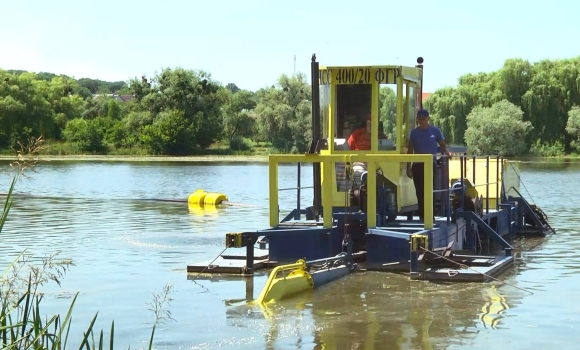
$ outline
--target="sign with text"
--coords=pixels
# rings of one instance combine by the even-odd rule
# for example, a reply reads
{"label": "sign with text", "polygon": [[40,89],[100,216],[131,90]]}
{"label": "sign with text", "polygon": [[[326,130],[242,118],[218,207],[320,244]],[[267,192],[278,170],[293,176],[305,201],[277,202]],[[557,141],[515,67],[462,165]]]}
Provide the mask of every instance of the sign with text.
{"label": "sign with text", "polygon": [[397,80],[401,74],[400,68],[396,67],[379,67],[375,68],[367,67],[348,67],[344,68],[324,68],[319,71],[319,85],[340,84],[371,84],[375,82],[379,84],[396,84]]}

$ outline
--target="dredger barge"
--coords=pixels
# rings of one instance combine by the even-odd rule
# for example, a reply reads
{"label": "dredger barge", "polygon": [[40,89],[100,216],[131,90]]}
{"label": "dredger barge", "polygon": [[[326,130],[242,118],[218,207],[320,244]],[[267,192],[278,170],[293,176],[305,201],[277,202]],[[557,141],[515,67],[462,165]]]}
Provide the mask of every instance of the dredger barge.
{"label": "dredger barge", "polygon": [[[415,115],[422,107],[423,58],[418,58],[416,66],[320,66],[313,54],[311,71],[312,91],[312,143],[307,154],[269,156],[269,228],[251,232],[231,232],[226,234],[226,248],[240,248],[240,254],[222,254],[217,260],[188,265],[188,272],[252,275],[258,269],[274,268],[257,302],[268,303],[302,291],[314,288],[358,270],[405,272],[413,279],[484,282],[497,277],[514,263],[512,242],[517,235],[544,235],[552,230],[544,213],[521,195],[518,163],[496,155],[480,156],[469,155],[465,148],[451,148],[452,157],[438,156],[434,164],[432,155],[408,154],[406,146],[410,131],[416,126]],[[296,163],[298,168],[296,208],[280,219],[279,205],[278,166],[282,163]],[[396,93],[395,139],[379,139],[379,122],[382,102],[380,88],[389,85],[393,86]],[[369,113],[371,117],[371,149],[367,151],[351,151],[346,143],[354,119],[364,117]],[[424,192],[425,220],[419,220],[414,182],[406,174],[407,162],[424,163],[425,171]],[[302,209],[300,201],[300,168],[305,164],[313,164],[313,204]],[[202,190],[190,195],[190,202],[202,204],[206,195]],[[212,204],[218,204],[221,197],[211,193],[208,197]],[[354,169],[362,164],[364,172],[356,173]]]}

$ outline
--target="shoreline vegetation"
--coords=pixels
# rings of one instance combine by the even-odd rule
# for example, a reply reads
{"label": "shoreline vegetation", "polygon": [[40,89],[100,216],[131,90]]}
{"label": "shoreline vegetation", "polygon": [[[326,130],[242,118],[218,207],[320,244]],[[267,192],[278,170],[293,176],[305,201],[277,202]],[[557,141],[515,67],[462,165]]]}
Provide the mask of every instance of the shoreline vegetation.
{"label": "shoreline vegetation", "polygon": [[[99,161],[122,162],[264,162],[268,162],[268,155],[212,155],[190,156],[162,156],[140,155],[133,156],[131,155],[47,155],[43,156],[35,156],[39,161]],[[0,155],[0,161],[12,161],[18,158],[16,156]]]}
{"label": "shoreline vegetation", "polygon": [[[268,163],[268,155],[260,154],[262,155],[208,155],[186,156],[162,156],[140,155],[53,155],[35,156],[40,161],[44,161],[49,162],[53,161],[58,162],[72,161],[81,162],[172,162],[195,163]],[[563,161],[572,159],[576,160],[580,160],[579,155],[563,155],[559,156],[533,156],[505,157],[510,160],[528,162],[540,162],[543,160]],[[0,162],[6,162],[16,160],[18,156],[0,155]]]}

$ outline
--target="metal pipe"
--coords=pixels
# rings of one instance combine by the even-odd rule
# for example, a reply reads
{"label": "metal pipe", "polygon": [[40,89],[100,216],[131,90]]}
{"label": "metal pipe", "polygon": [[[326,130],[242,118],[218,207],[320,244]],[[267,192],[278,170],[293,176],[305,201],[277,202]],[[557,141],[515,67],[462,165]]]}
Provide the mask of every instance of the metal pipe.
{"label": "metal pipe", "polygon": [[296,220],[300,220],[301,215],[300,212],[301,202],[300,204],[301,190],[301,164],[302,163],[298,162],[297,171],[297,205],[296,209],[295,218]]}
{"label": "metal pipe", "polygon": [[460,171],[461,175],[460,179],[461,183],[461,205],[460,205],[462,212],[464,209],[464,167],[467,165],[464,165],[465,156],[461,156],[460,162],[461,166],[461,170]]}
{"label": "metal pipe", "polygon": [[415,67],[420,69],[420,86],[418,90],[416,101],[416,109],[415,113],[419,112],[417,111],[423,108],[422,98],[423,86],[423,64],[424,60],[421,56],[417,58],[417,63],[418,63]]}
{"label": "metal pipe", "polygon": [[[317,146],[321,136],[320,113],[320,97],[319,74],[319,64],[316,60],[316,55],[313,53],[311,63],[311,80],[312,102],[312,139],[313,145],[310,150],[310,153],[318,153]],[[321,187],[321,164],[316,161],[313,165],[313,203],[315,215],[317,217],[321,214],[322,210]]]}
{"label": "metal pipe", "polygon": [[507,194],[505,192],[505,187],[503,183],[504,167],[504,160],[503,155],[501,158],[500,156],[501,162],[501,181],[498,178],[498,183],[501,182],[501,194],[502,200],[503,202],[504,196],[505,198]]}
{"label": "metal pipe", "polygon": [[473,156],[472,158],[473,166],[472,164],[473,168],[472,170],[473,176],[473,186],[477,185],[476,184],[476,156]]}
{"label": "metal pipe", "polygon": [[[283,188],[279,189],[279,191],[294,190],[298,189],[298,187],[292,187],[290,188]],[[300,187],[300,189],[307,189],[314,188],[314,186],[307,186],[303,187]]]}
{"label": "metal pipe", "polygon": [[487,156],[486,159],[486,214],[490,213],[489,212],[489,156]]}
{"label": "metal pipe", "polygon": [[500,157],[498,155],[496,158],[496,210],[499,210],[499,203],[500,199],[499,190],[499,161]]}
{"label": "metal pipe", "polygon": [[310,266],[316,264],[327,263],[331,263],[333,262],[347,259],[348,257],[346,253],[339,253],[337,256],[333,257],[319,259],[308,261],[306,261],[306,266]]}
{"label": "metal pipe", "polygon": [[447,196],[447,206],[446,210],[447,222],[448,226],[450,224],[451,214],[451,193],[452,192],[448,191]]}

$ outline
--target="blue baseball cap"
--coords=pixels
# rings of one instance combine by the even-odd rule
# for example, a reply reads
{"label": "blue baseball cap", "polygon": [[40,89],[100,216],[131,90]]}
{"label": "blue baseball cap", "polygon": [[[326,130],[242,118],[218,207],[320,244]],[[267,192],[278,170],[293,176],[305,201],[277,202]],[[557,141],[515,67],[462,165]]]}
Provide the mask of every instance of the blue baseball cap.
{"label": "blue baseball cap", "polygon": [[417,117],[424,118],[422,117],[427,117],[429,116],[429,112],[427,110],[423,109],[422,109],[417,112]]}

